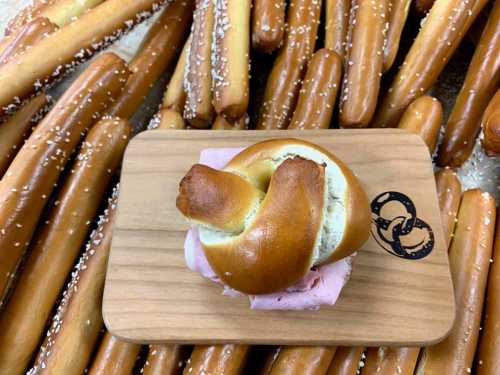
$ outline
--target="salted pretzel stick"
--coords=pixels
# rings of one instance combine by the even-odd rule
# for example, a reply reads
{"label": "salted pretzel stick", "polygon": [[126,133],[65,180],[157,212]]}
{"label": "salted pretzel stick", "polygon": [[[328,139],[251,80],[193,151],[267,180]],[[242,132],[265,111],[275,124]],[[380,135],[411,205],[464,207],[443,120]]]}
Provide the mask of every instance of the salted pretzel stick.
{"label": "salted pretzel stick", "polygon": [[130,118],[136,112],[156,81],[157,81],[168,65],[172,62],[185,39],[186,34],[191,23],[193,4],[193,0],[173,0],[166,7],[158,19],[153,25],[145,37],[139,51],[129,64],[129,68],[132,73],[129,77],[122,93],[108,110],[108,114],[125,118]]}
{"label": "salted pretzel stick", "polygon": [[383,72],[387,72],[392,66],[395,60],[399,47],[402,32],[408,16],[411,0],[390,0],[391,3],[389,17],[389,25],[387,31],[384,51],[383,68]]}
{"label": "salted pretzel stick", "polygon": [[187,359],[189,352],[188,347],[177,345],[151,345],[149,349],[148,357],[140,374],[147,375],[180,375],[183,371],[184,363]]}
{"label": "salted pretzel stick", "polygon": [[316,52],[313,56],[308,65],[307,71],[303,81],[298,100],[292,119],[288,128],[291,129],[329,129],[339,85],[342,71],[342,60],[336,53],[328,49],[324,48]]}
{"label": "salted pretzel stick", "polygon": [[223,115],[218,115],[215,120],[212,126],[213,131],[214,130],[243,130],[247,129],[249,119],[248,116],[245,116],[236,121],[229,121],[222,116]]}
{"label": "salted pretzel stick", "polygon": [[445,168],[435,174],[436,184],[443,228],[447,247],[448,249],[454,232],[459,207],[461,199],[462,189],[461,184],[455,172],[449,168]]}
{"label": "salted pretzel stick", "polygon": [[255,49],[266,53],[270,53],[279,48],[282,42],[285,29],[285,0],[254,0],[252,14],[252,47]]}
{"label": "salted pretzel stick", "polygon": [[495,217],[495,199],[487,193],[482,193],[478,188],[464,192],[460,207],[457,226],[449,255],[457,309],[457,316],[450,335],[443,341],[437,345],[425,348],[418,370],[427,375],[450,375],[470,373],[478,336],[486,284],[493,242]]}
{"label": "salted pretzel stick", "polygon": [[[33,244],[16,286],[0,318],[0,374],[20,374],[26,367],[39,341],[56,300],[85,240],[91,221],[95,216],[110,179],[120,163],[131,131],[130,125],[124,120],[108,118],[99,122],[89,131],[68,177],[64,182],[56,197],[53,208],[49,211],[46,223],[40,227],[33,240]],[[31,309],[25,309],[29,304]]]}
{"label": "salted pretzel stick", "polygon": [[500,372],[500,301],[498,297],[500,293],[500,219],[497,217],[493,255],[489,273],[487,294],[485,304],[485,311],[482,334],[480,340],[478,352],[476,356],[477,368],[477,375],[483,375],[496,374]]}
{"label": "salted pretzel stick", "polygon": [[186,93],[184,89],[183,82],[184,78],[187,54],[188,49],[191,42],[191,37],[190,35],[185,43],[178,61],[173,74],[170,79],[164,97],[162,105],[163,108],[175,111],[181,113],[183,112],[184,107],[186,99]]}
{"label": "salted pretzel stick", "polygon": [[326,0],[325,5],[326,14],[325,39],[325,47],[333,51],[338,54],[344,64],[344,58],[346,43],[346,39],[349,25],[350,1],[348,0]]}
{"label": "salted pretzel stick", "polygon": [[495,156],[500,154],[500,88],[488,105],[484,113],[482,123],[481,125],[483,130],[483,137],[481,141],[484,150],[488,156]]}
{"label": "salted pretzel stick", "polygon": [[469,1],[457,0],[437,0],[433,6],[402,64],[388,91],[383,98],[379,106],[372,124],[373,127],[396,127],[406,107],[414,100],[425,93],[434,83],[457,47],[470,26],[488,0],[473,0]]}
{"label": "salted pretzel stick", "polygon": [[328,369],[336,350],[336,347],[282,347],[269,372],[270,375],[324,375]]}
{"label": "salted pretzel stick", "polygon": [[4,176],[0,185],[0,296],[4,293],[16,267],[32,236],[41,214],[68,159],[80,141],[82,135],[121,91],[129,73],[123,60],[110,52],[98,58],[78,77],[36,129],[18,153]]}
{"label": "salted pretzel stick", "polygon": [[120,340],[113,336],[107,331],[100,345],[96,356],[88,373],[88,375],[130,375],[134,366],[141,347],[140,345],[125,342]]}
{"label": "salted pretzel stick", "polygon": [[346,59],[345,72],[341,96],[340,109],[340,123],[343,128],[367,127],[373,116],[377,102],[384,57],[384,43],[388,14],[389,0],[357,0],[351,8]]}
{"label": "salted pretzel stick", "polygon": [[31,132],[33,127],[40,121],[48,106],[50,101],[49,97],[42,93],[34,98],[21,108],[15,114],[0,125],[0,180],[8,168],[18,151],[22,146],[25,140]]}
{"label": "salted pretzel stick", "polygon": [[33,0],[30,4],[25,7],[13,18],[9,22],[5,30],[5,36],[10,37],[14,33],[21,27],[38,17],[42,17],[42,12],[59,1],[61,0]]}
{"label": "salted pretzel stick", "polygon": [[249,99],[249,60],[250,16],[251,0],[216,0],[215,12],[214,39],[212,46],[212,74],[213,102],[216,112],[230,119],[235,120],[241,118],[246,113]]}
{"label": "salted pretzel stick", "polygon": [[327,373],[327,375],[355,375],[359,367],[359,363],[363,358],[364,354],[363,353],[365,349],[364,347],[339,347],[334,355],[333,360]]}
{"label": "salted pretzel stick", "polygon": [[185,375],[195,375],[216,374],[235,375],[240,374],[244,367],[249,350],[249,347],[245,345],[231,345],[202,346],[195,346],[193,352],[188,360],[183,373]]}
{"label": "salted pretzel stick", "polygon": [[51,23],[47,18],[36,18],[31,22],[21,27],[17,33],[13,35],[10,42],[0,53],[0,64],[4,63],[10,59],[15,57],[34,45],[39,41],[56,31],[58,28],[55,24]]}
{"label": "salted pretzel stick", "polygon": [[418,347],[402,348],[381,347],[379,348],[369,348],[366,356],[365,365],[362,370],[364,374],[372,375],[392,375],[396,374],[407,375],[413,375],[415,367],[420,350]]}
{"label": "salted pretzel stick", "polygon": [[318,27],[320,20],[321,2],[316,0],[292,0],[288,8],[287,21],[288,26],[284,43],[275,61],[267,82],[262,107],[256,129],[283,129],[287,128],[293,113],[299,93],[302,78],[308,62],[314,51]]}
{"label": "salted pretzel stick", "polygon": [[36,358],[35,364],[27,375],[71,374],[69,373],[82,374],[87,366],[104,325],[101,312],[102,296],[108,256],[109,254],[119,189],[115,188],[109,201],[107,208],[99,218],[97,227],[90,236],[85,249],[71,275],[71,279],[62,295],[62,299],[58,306],[42,345]]}
{"label": "salted pretzel stick", "polygon": [[164,0],[138,0],[132,1],[108,0],[84,14],[75,21],[65,26],[56,32],[46,37],[24,53],[0,67],[0,115],[9,110],[11,104],[18,102],[49,83],[60,77],[62,72],[72,67],[112,41],[114,36],[118,36],[138,22],[151,14],[150,10],[156,10]]}
{"label": "salted pretzel stick", "polygon": [[439,149],[438,162],[440,166],[450,166],[459,167],[470,156],[480,129],[480,120],[484,111],[500,84],[500,1],[496,1],[494,5],[485,28],[468,69],[465,80],[446,125],[444,137]]}
{"label": "salted pretzel stick", "polygon": [[43,10],[40,15],[49,19],[54,23],[60,27],[61,27],[75,20],[88,10],[98,5],[105,0],[58,0],[57,2]]}
{"label": "salted pretzel stick", "polygon": [[436,146],[443,115],[443,111],[441,103],[436,98],[429,96],[423,96],[414,100],[408,107],[404,113],[399,123],[398,127],[420,136],[429,148],[429,151],[432,155]]}
{"label": "salted pretzel stick", "polygon": [[158,114],[154,122],[154,126],[150,128],[157,129],[185,129],[186,125],[184,120],[180,113],[170,110],[166,109],[162,109]]}
{"label": "salted pretzel stick", "polygon": [[211,52],[213,33],[215,18],[214,0],[196,0],[196,7],[193,16],[193,23],[191,33],[191,42],[188,49],[183,83],[186,94],[186,100],[184,110],[184,118],[192,125],[199,128],[208,127],[212,120],[213,114],[212,93]]}

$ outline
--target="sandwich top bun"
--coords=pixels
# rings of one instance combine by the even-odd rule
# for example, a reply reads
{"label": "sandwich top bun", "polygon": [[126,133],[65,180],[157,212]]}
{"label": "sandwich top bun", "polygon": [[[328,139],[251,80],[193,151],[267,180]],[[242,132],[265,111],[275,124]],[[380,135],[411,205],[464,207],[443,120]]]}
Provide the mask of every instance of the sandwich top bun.
{"label": "sandwich top bun", "polygon": [[223,282],[232,288],[247,294],[262,294],[275,292],[286,288],[301,280],[311,267],[333,262],[353,254],[369,237],[371,216],[368,199],[361,185],[350,169],[328,151],[312,143],[295,139],[281,139],[261,142],[249,147],[234,157],[222,171],[198,164],[192,167],[180,184],[177,207],[186,218],[199,225],[200,239],[207,259],[214,271]]}

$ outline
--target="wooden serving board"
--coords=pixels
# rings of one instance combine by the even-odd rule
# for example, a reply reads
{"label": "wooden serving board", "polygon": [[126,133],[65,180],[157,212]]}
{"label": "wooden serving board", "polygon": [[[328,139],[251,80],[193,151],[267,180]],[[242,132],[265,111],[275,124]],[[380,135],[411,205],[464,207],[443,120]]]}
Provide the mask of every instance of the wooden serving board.
{"label": "wooden serving board", "polygon": [[[455,312],[452,284],[442,230],[431,160],[426,147],[419,137],[398,130],[372,130],[278,131],[148,131],[136,137],[128,147],[123,165],[117,221],[113,239],[104,295],[103,312],[107,328],[118,337],[137,342],[286,344],[319,345],[427,345],[443,339],[451,329]],[[396,255],[398,250],[387,234],[379,235],[374,221],[370,238],[356,257],[351,277],[334,307],[323,307],[318,311],[258,311],[250,309],[247,297],[233,298],[221,295],[222,287],[191,271],[184,265],[183,244],[188,225],[175,206],[178,183],[191,166],[198,161],[201,149],[243,147],[265,139],[295,137],[311,141],[329,149],[344,161],[357,175],[366,189],[370,201],[380,196],[379,201],[389,200],[386,205],[372,205],[373,218],[388,218],[392,228],[399,225],[397,216],[412,215],[402,212],[401,196],[414,204],[418,219],[413,218],[414,229],[400,234],[405,246],[416,241],[425,233],[425,246],[405,247],[406,258]]]}

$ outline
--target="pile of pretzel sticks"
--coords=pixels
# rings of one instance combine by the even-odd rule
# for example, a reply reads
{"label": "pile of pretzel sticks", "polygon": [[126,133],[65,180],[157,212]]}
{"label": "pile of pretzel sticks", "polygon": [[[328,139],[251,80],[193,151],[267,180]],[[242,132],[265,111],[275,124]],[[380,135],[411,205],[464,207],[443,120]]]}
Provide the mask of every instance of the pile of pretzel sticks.
{"label": "pile of pretzel sticks", "polygon": [[[133,374],[375,374],[500,374],[500,303],[496,296],[500,291],[500,265],[493,260],[500,251],[500,224],[495,225],[496,203],[492,196],[477,189],[463,192],[455,172],[470,156],[478,137],[489,158],[500,153],[500,1],[322,0],[35,0],[11,21],[0,44],[0,337],[0,374]],[[294,129],[400,127],[421,136],[440,167],[436,177],[444,230],[447,237],[458,315],[450,336],[444,342],[425,348],[300,347],[251,347],[239,345],[198,346],[154,345],[147,348],[123,342],[104,331],[101,310],[102,292],[119,185],[117,174],[126,144],[134,134],[129,122],[153,86],[167,69],[173,70],[159,111],[150,126],[166,129],[202,128],[223,129]],[[450,115],[445,119],[440,101],[428,94],[466,35],[473,41],[475,52]],[[155,12],[160,12],[135,56],[128,63],[111,52],[98,53],[114,40]],[[45,92],[80,63],[93,59],[55,104]],[[251,82],[258,79],[252,59],[273,62],[261,96]],[[400,45],[404,28],[416,18],[422,24],[408,51]]]}

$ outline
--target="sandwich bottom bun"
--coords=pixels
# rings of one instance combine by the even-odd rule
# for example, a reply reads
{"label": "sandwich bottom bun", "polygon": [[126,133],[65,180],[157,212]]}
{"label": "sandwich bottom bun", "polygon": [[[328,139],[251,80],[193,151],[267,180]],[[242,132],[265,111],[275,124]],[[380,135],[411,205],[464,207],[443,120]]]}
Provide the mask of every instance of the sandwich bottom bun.
{"label": "sandwich bottom bun", "polygon": [[[255,295],[280,291],[301,280],[312,267],[334,262],[350,255],[360,248],[369,237],[371,216],[368,198],[360,183],[349,168],[329,151],[312,143],[296,139],[281,139],[261,142],[247,148],[237,155],[220,171],[205,166],[195,165],[181,181],[176,205],[184,216],[199,226],[200,240],[208,262],[222,282],[243,293]],[[208,191],[195,186],[211,186]]]}

